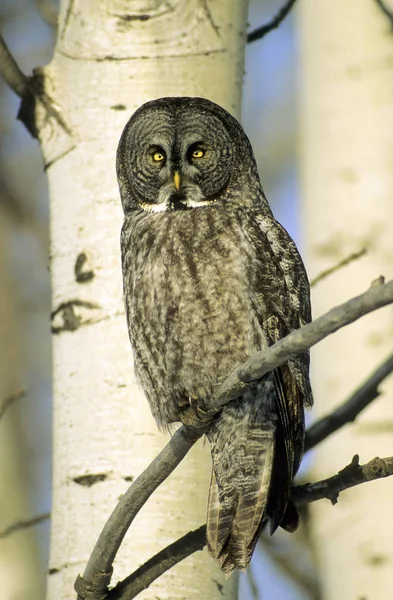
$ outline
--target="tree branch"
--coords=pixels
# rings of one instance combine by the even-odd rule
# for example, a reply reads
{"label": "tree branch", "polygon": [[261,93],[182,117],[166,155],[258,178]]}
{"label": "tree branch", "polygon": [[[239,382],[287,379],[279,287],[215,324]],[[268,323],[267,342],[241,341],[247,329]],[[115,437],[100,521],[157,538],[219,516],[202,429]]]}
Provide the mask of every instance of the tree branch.
{"label": "tree branch", "polygon": [[19,67],[0,33],[0,72],[11,89],[22,99],[18,114],[18,119],[22,121],[33,137],[37,139],[37,132],[35,120],[35,100],[36,94],[34,90],[34,78],[25,76]]}
{"label": "tree branch", "polygon": [[350,464],[343,468],[338,474],[326,479],[315,483],[296,486],[292,488],[291,497],[295,504],[298,506],[316,501],[325,498],[330,500],[333,505],[337,503],[339,494],[345,490],[363,483],[386,477],[393,475],[393,457],[381,458],[377,457],[373,459],[365,465],[359,465],[359,456],[355,455]]}
{"label": "tree branch", "polygon": [[339,270],[343,267],[348,265],[351,262],[363,256],[367,253],[367,248],[363,248],[356,252],[351,253],[350,255],[345,258],[341,260],[335,265],[323,271],[310,281],[310,287],[314,286],[322,280]]}
{"label": "tree branch", "polygon": [[296,0],[287,0],[287,1],[274,17],[270,21],[264,25],[250,32],[247,36],[247,43],[251,43],[257,40],[261,39],[271,31],[279,27],[281,23],[285,18],[295,4]]}
{"label": "tree branch", "polygon": [[22,389],[13,393],[8,397],[4,399],[0,406],[0,420],[3,418],[6,412],[11,405],[18,400],[26,395],[26,391]]}
{"label": "tree branch", "polygon": [[35,114],[35,108],[37,99],[41,103],[47,114],[48,118],[54,118],[58,124],[67,134],[71,136],[72,132],[51,98],[44,90],[42,69],[38,68],[34,70],[33,76],[29,77],[25,76],[17,64],[0,32],[0,72],[9,86],[22,100],[18,114],[18,119],[22,121],[28,130],[34,138],[38,137]]}
{"label": "tree branch", "polygon": [[383,380],[391,374],[393,370],[393,354],[369,376],[363,385],[352,394],[348,400],[327,416],[319,420],[307,429],[305,443],[305,452],[311,449],[346,424],[354,421],[361,411],[380,395],[379,386]]}
{"label": "tree branch", "polygon": [[385,4],[383,0],[375,0],[377,4],[383,13],[387,16],[390,21],[390,23],[393,30],[393,13]]}
{"label": "tree branch", "polygon": [[[123,538],[139,511],[151,495],[170,474],[181,461],[200,436],[204,433],[205,428],[198,429],[189,427],[181,426],[174,434],[169,442],[153,461],[130,486],[126,493],[122,496],[103,529],[94,548],[84,572],[83,577],[78,576],[74,586],[78,594],[78,599],[94,599],[101,596],[93,595],[98,592],[105,595],[112,571],[112,565]],[[91,588],[92,584],[96,587],[92,595]],[[108,581],[102,576],[108,574]]]}
{"label": "tree branch", "polygon": [[29,519],[22,521],[18,521],[12,524],[6,528],[2,531],[0,531],[0,539],[3,539],[16,532],[22,530],[29,528],[49,519],[50,519],[50,513],[43,513],[43,514],[35,516]]}
{"label": "tree branch", "polygon": [[289,335],[264,351],[257,353],[232,373],[218,390],[218,394],[207,407],[201,428],[194,428],[181,426],[175,433],[170,441],[151,464],[147,468],[132,484],[126,493],[120,500],[101,533],[82,577],[78,576],[74,586],[79,599],[94,600],[99,597],[105,597],[111,576],[113,562],[125,534],[136,515],[150,496],[178,465],[198,438],[205,432],[213,415],[226,403],[242,394],[246,388],[252,386],[252,382],[284,363],[290,358],[307,349],[331,333],[372,311],[393,302],[393,281],[386,284],[373,285],[367,292],[333,309],[320,318]]}
{"label": "tree branch", "polygon": [[195,552],[203,549],[206,544],[206,524],[196,530],[189,532],[159,552],[145,563],[133,573],[125,579],[117,584],[108,594],[107,599],[110,600],[118,599],[125,600],[130,600],[134,598],[142,591],[148,587],[153,581],[182,560]]}
{"label": "tree branch", "polygon": [[288,335],[266,350],[256,353],[242,365],[235,369],[220,387],[211,407],[215,409],[240,396],[247,388],[252,386],[254,381],[260,379],[268,372],[285,363],[289,359],[306,350],[337,330],[353,322],[366,314],[389,304],[393,303],[393,280],[388,283],[375,283],[364,293],[332,309],[327,313],[314,321]]}
{"label": "tree branch", "polygon": [[[355,455],[350,464],[343,468],[338,474],[315,483],[292,487],[291,497],[295,504],[299,506],[325,498],[331,500],[332,504],[337,503],[339,494],[346,489],[367,482],[393,475],[393,457],[381,458],[375,458],[365,465],[359,465],[359,456]],[[206,544],[206,525],[188,533],[178,540],[161,551],[143,565],[109,592],[107,600],[131,600],[167,570],[194,552],[203,548]]]}
{"label": "tree branch", "polygon": [[4,40],[0,32],[0,72],[9,86],[16,94],[22,98],[29,92],[29,86],[28,79],[20,69]]}

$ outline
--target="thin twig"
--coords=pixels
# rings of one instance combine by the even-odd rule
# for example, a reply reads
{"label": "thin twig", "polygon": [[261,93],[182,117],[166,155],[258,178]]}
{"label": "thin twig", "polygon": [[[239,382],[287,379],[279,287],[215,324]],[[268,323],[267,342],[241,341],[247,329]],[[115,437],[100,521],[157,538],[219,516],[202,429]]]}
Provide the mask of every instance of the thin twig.
{"label": "thin twig", "polygon": [[385,4],[383,0],[375,0],[377,4],[385,15],[387,16],[390,21],[390,23],[393,31],[393,13]]}
{"label": "thin twig", "polygon": [[0,407],[0,421],[4,416],[4,415],[10,406],[15,402],[24,396],[25,396],[26,392],[25,390],[21,389],[22,390],[18,390],[5,399],[2,403]]}
{"label": "thin twig", "polygon": [[298,506],[316,501],[325,498],[330,500],[333,505],[337,503],[339,495],[342,491],[358,485],[364,483],[393,475],[393,457],[381,458],[377,457],[373,459],[365,465],[359,465],[359,456],[355,455],[350,464],[343,468],[338,474],[319,482],[296,486],[292,488],[291,497],[295,504]]}
{"label": "thin twig", "polygon": [[215,409],[225,404],[230,400],[240,396],[255,381],[262,378],[266,373],[285,363],[290,358],[306,350],[342,327],[351,323],[366,314],[389,304],[393,303],[393,280],[385,284],[373,284],[365,293],[350,300],[334,308],[311,323],[293,332],[266,350],[256,353],[242,365],[235,369],[219,388],[216,398],[212,400],[211,408]]}
{"label": "thin twig", "polygon": [[207,421],[198,430],[182,426],[175,433],[170,441],[156,458],[132,484],[127,492],[120,500],[99,537],[85,570],[83,577],[78,576],[75,586],[79,598],[92,599],[97,596],[91,595],[92,583],[96,588],[102,585],[100,592],[103,597],[110,580],[113,562],[124,536],[136,515],[153,492],[169,475],[181,461],[195,442],[204,432],[208,426],[210,417],[226,403],[240,395],[252,380],[261,378],[267,372],[286,362],[291,357],[305,350],[333,332],[372,311],[393,302],[393,281],[386,284],[373,285],[367,292],[333,309],[320,318],[299,330],[293,332],[285,338],[269,348],[257,354],[233,372],[220,388],[217,396],[207,408]]}
{"label": "thin twig", "polygon": [[[332,504],[336,503],[340,493],[346,489],[366,482],[393,475],[393,457],[382,458],[375,458],[365,465],[359,465],[359,457],[356,455],[349,464],[337,474],[327,479],[313,483],[292,487],[291,497],[295,504],[299,506],[325,498],[331,500]],[[196,530],[187,534],[157,554],[109,592],[107,600],[133,600],[140,591],[147,588],[155,579],[167,570],[197,550],[201,550],[206,544],[206,527],[205,525]]]}
{"label": "thin twig", "polygon": [[307,429],[305,443],[305,451],[308,451],[346,424],[355,420],[361,411],[369,405],[380,393],[378,388],[382,381],[393,372],[393,354],[369,376],[363,385],[352,394],[348,400],[327,416],[319,420]]}
{"label": "thin twig", "polygon": [[22,521],[18,521],[12,524],[2,531],[0,531],[0,539],[3,539],[16,532],[29,528],[49,519],[50,519],[50,513],[45,513]]}
{"label": "thin twig", "polygon": [[22,98],[29,92],[29,86],[28,79],[20,69],[4,40],[0,32],[0,72],[9,86],[16,94]]}
{"label": "thin twig", "polygon": [[367,253],[367,248],[362,248],[361,250],[350,254],[350,255],[340,261],[335,265],[325,270],[318,274],[315,278],[310,281],[310,287],[314,286],[322,280],[334,273],[355,260],[363,256]]}
{"label": "thin twig", "polygon": [[296,0],[287,0],[287,1],[274,17],[270,21],[264,25],[250,32],[247,36],[247,43],[251,43],[257,40],[261,39],[271,31],[279,27],[281,23],[285,18],[295,4]]}
{"label": "thin twig", "polygon": [[206,544],[206,524],[197,529],[188,533],[162,550],[149,560],[133,573],[111,590],[107,596],[108,600],[114,599],[131,600],[136,597],[139,593],[148,587],[152,582],[187,556],[203,549]]}
{"label": "thin twig", "polygon": [[37,100],[41,103],[45,110],[48,118],[54,118],[58,124],[70,137],[73,133],[52,99],[45,90],[43,83],[44,79],[42,69],[36,68],[32,77],[26,77],[20,69],[0,33],[0,72],[9,86],[22,100],[18,115],[18,119],[22,121],[34,138],[38,136],[35,119],[35,103]]}

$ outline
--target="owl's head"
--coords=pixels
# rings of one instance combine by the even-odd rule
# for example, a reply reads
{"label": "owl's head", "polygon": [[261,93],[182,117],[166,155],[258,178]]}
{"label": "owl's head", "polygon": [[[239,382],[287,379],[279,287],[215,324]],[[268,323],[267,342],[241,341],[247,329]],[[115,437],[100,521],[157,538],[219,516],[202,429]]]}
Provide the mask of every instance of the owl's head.
{"label": "owl's head", "polygon": [[243,199],[249,188],[251,199],[262,194],[251,145],[240,124],[225,110],[207,99],[184,97],[167,97],[146,103],[135,112],[124,128],[119,144],[117,155],[117,173],[124,212],[140,209],[150,212],[158,212],[193,209],[236,198],[236,190],[241,190]]}

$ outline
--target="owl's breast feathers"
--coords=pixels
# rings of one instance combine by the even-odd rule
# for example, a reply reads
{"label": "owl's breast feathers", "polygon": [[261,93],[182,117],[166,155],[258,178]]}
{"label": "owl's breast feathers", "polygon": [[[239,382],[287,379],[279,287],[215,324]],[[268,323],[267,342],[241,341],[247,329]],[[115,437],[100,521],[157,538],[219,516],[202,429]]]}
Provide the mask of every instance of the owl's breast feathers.
{"label": "owl's breast feathers", "polygon": [[[195,406],[213,396],[218,385],[236,367],[257,351],[263,349],[310,320],[309,288],[304,268],[294,244],[284,229],[269,215],[263,218],[250,210],[213,205],[205,208],[166,213],[133,212],[125,217],[121,242],[125,300],[129,331],[134,353],[136,369],[158,424],[163,427],[174,421],[191,422]],[[272,531],[280,524],[291,531],[297,526],[297,515],[289,500],[290,486],[302,457],[304,436],[304,406],[312,403],[308,374],[308,353],[303,353],[268,375],[253,390],[227,405],[216,419],[208,435],[212,447],[213,471],[209,502],[207,534],[209,548],[226,572],[247,566],[262,526],[269,518]]]}

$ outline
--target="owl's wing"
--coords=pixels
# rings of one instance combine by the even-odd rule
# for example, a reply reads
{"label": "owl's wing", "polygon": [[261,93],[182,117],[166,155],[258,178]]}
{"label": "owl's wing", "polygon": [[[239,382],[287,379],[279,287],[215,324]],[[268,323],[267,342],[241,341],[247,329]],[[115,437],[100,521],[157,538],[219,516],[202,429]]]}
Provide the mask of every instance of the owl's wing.
{"label": "owl's wing", "polygon": [[[261,279],[269,289],[264,289],[257,295],[259,302],[256,311],[267,340],[268,346],[273,344],[293,331],[311,321],[311,310],[308,278],[301,258],[294,243],[284,228],[273,217],[269,215],[257,220],[260,232],[258,247],[262,255],[260,263],[264,272]],[[309,378],[309,352],[303,352],[274,371],[278,417],[275,462],[271,481],[270,502],[267,511],[271,519],[271,532],[280,525],[289,530],[297,529],[297,512],[291,504],[287,507],[292,480],[299,467],[303,452],[304,436],[304,406],[312,406],[312,395]],[[288,490],[285,496],[281,490]]]}

